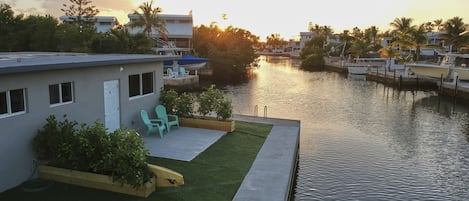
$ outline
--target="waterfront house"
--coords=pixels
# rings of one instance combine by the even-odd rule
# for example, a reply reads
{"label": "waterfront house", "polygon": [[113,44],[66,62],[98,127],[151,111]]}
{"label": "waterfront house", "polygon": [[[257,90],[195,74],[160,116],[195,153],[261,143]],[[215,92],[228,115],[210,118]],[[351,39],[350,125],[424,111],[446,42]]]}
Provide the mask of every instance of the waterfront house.
{"label": "waterfront house", "polygon": [[163,86],[163,60],[177,59],[177,56],[111,54],[92,55],[75,53],[0,53],[0,173],[0,192],[18,185],[27,180],[34,172],[36,157],[32,149],[32,141],[37,132],[45,123],[46,118],[50,115],[54,115],[60,120],[64,114],[69,119],[81,123],[92,124],[99,118],[111,132],[121,125],[140,131],[145,131],[140,119],[140,110],[153,111],[154,106],[158,104],[160,91]]}
{"label": "waterfront house", "polygon": [[[96,17],[84,18],[85,21],[91,21],[93,22],[97,32],[103,33],[108,31],[114,28],[119,25],[119,22],[116,17],[112,16],[94,16]],[[76,16],[62,16],[58,18],[64,23],[71,23],[76,22],[78,17]]]}
{"label": "waterfront house", "polygon": [[[159,54],[169,54],[167,53],[180,54],[192,51],[193,45],[193,19],[192,15],[172,14],[160,14],[156,15],[162,20],[165,21],[166,27],[167,32],[165,37],[154,29],[152,28],[151,37],[154,41],[154,50]],[[143,32],[143,27],[136,27],[132,28],[128,26],[130,33],[136,33]],[[139,19],[139,14],[129,14],[128,16],[130,23],[134,21]]]}

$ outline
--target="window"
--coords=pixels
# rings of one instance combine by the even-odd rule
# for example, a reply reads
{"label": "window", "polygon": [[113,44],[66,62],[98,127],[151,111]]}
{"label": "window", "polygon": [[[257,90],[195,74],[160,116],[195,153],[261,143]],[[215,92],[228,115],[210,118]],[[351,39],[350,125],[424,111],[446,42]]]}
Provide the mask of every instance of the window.
{"label": "window", "polygon": [[74,102],[73,101],[73,86],[72,82],[66,82],[64,83],[49,85],[49,91],[50,105],[57,105]]}
{"label": "window", "polygon": [[0,117],[3,116],[8,116],[13,114],[17,114],[24,113],[25,111],[25,89],[14,89],[16,90],[12,90],[0,92]]}
{"label": "window", "polygon": [[154,91],[154,74],[153,72],[149,72],[147,73],[129,75],[129,97],[142,96],[140,95],[152,94]]}

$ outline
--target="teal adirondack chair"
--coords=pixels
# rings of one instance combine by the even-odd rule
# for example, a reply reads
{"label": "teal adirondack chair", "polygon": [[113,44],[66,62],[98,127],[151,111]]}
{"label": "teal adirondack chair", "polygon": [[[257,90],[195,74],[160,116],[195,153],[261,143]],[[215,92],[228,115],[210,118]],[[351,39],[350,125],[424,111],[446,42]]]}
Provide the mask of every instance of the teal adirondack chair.
{"label": "teal adirondack chair", "polygon": [[[167,131],[170,132],[171,125],[172,126],[177,126],[179,129],[179,121],[178,116],[174,115],[171,115],[167,114],[166,109],[163,105],[159,105],[155,107],[155,111],[157,115],[158,118],[163,120],[166,126]],[[172,117],[173,118],[172,122],[171,120],[170,122],[168,117]]]}
{"label": "teal adirondack chair", "polygon": [[166,128],[163,120],[161,119],[150,119],[147,112],[145,110],[141,110],[141,116],[142,120],[147,127],[147,135],[148,135],[153,132],[158,131],[160,138],[163,138],[163,134],[165,129]]}

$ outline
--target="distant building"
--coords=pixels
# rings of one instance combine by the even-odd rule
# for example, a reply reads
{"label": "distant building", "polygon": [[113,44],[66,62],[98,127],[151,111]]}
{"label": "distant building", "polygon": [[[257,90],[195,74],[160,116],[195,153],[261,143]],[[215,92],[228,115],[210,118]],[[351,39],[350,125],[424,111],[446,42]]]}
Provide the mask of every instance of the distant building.
{"label": "distant building", "polygon": [[305,46],[306,42],[310,41],[313,38],[319,35],[315,32],[300,32],[300,49],[303,49]]}
{"label": "distant building", "polygon": [[[112,16],[97,16],[89,18],[84,18],[85,20],[94,21],[95,27],[98,33],[99,32],[106,32],[114,28],[119,25],[119,23],[116,17]],[[61,16],[59,19],[64,23],[69,23],[76,22],[78,17],[76,16]]]}
{"label": "distant building", "polygon": [[0,53],[0,126],[2,130],[0,134],[0,160],[2,164],[0,168],[0,192],[16,186],[28,179],[34,172],[34,160],[37,159],[32,147],[32,140],[45,123],[48,116],[55,115],[59,120],[66,114],[68,119],[90,125],[99,119],[103,122],[109,131],[113,131],[122,125],[136,130],[141,133],[147,131],[140,118],[140,110],[144,109],[151,112],[158,103],[163,82],[163,61],[177,59],[177,56],[142,55],[120,54],[103,54],[91,55],[76,53]]}
{"label": "distant building", "polygon": [[[158,14],[158,17],[165,21],[167,30],[166,37],[168,38],[163,38],[161,34],[154,29],[152,31],[151,36],[155,42],[154,46],[154,50],[159,54],[165,54],[172,51],[177,54],[181,54],[183,52],[190,52],[193,47],[193,19],[192,15],[162,14]],[[128,27],[130,33],[136,33],[143,32],[143,27],[138,27],[132,28]],[[130,14],[128,15],[130,23],[138,19],[139,19],[139,15],[135,14]]]}

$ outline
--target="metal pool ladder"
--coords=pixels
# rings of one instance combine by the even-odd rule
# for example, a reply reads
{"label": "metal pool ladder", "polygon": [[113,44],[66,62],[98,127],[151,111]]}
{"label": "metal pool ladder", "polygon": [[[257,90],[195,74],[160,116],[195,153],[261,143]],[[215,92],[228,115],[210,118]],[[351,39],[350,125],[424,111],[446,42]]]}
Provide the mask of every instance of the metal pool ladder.
{"label": "metal pool ladder", "polygon": [[[259,116],[258,115],[258,105],[255,105],[254,108],[254,112],[253,112],[255,117]],[[264,111],[263,115],[265,115],[262,117],[267,118],[267,113],[268,109],[267,105],[264,106],[264,110],[263,113]]]}

